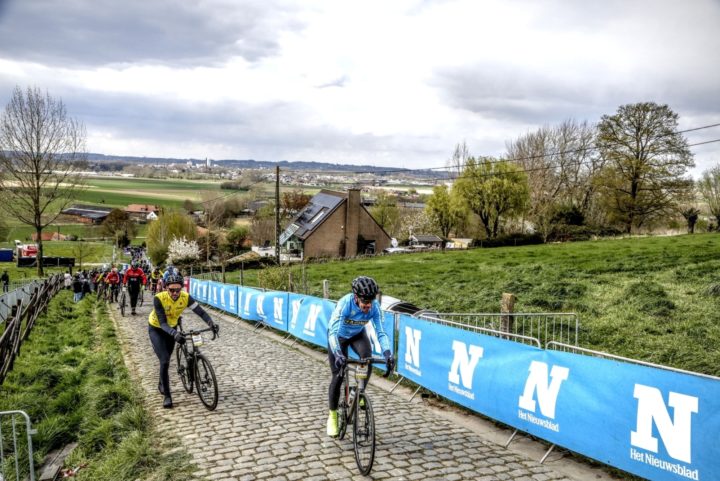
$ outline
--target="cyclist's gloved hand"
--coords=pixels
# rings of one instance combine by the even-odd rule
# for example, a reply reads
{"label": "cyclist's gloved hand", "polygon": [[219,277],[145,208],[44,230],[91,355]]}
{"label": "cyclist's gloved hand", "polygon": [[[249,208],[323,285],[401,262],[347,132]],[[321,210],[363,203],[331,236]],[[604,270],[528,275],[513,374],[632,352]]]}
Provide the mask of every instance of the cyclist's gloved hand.
{"label": "cyclist's gloved hand", "polygon": [[184,335],[178,331],[175,331],[174,335],[173,336],[175,341],[180,344],[185,344],[186,340]]}
{"label": "cyclist's gloved hand", "polygon": [[210,320],[208,324],[212,331],[215,336],[219,335],[219,325]]}
{"label": "cyclist's gloved hand", "polygon": [[345,365],[347,360],[345,356],[344,356],[342,352],[338,351],[333,353],[335,358],[334,362],[335,366],[338,370],[342,370]]}
{"label": "cyclist's gloved hand", "polygon": [[387,350],[383,352],[384,359],[385,358],[388,371],[391,372],[394,370],[395,364],[395,360],[390,350]]}

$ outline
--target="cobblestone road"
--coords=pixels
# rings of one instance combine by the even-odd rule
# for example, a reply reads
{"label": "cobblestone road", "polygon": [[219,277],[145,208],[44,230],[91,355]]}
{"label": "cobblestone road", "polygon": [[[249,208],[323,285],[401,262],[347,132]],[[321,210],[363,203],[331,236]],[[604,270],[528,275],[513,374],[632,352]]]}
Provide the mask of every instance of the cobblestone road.
{"label": "cobblestone road", "polygon": [[[200,468],[196,475],[212,480],[314,480],[369,479],[358,474],[354,459],[350,434],[340,442],[325,435],[329,373],[327,364],[301,350],[282,344],[277,336],[253,332],[250,323],[212,313],[221,325],[221,338],[213,342],[207,342],[203,350],[215,368],[219,384],[220,398],[216,412],[207,411],[196,396],[185,393],[175,372],[174,359],[170,369],[175,409],[162,409],[162,398],[157,391],[158,364],[148,339],[147,322],[149,307],[146,303],[136,316],[121,317],[114,305],[112,309],[126,352],[126,362],[145,393],[151,413],[159,418],[160,431],[178,437]],[[401,480],[497,480],[538,481],[570,479],[551,468],[485,440],[459,423],[452,422],[419,405],[407,403],[407,398],[370,386],[370,393],[375,411],[377,438],[376,459],[370,478]],[[187,326],[202,326],[202,321],[189,311],[184,318]]]}

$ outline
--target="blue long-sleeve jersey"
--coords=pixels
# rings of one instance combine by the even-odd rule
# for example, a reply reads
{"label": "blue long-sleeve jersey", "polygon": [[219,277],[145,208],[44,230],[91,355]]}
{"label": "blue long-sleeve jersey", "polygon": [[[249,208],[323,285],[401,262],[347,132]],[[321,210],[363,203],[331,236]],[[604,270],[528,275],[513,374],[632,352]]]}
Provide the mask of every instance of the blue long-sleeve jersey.
{"label": "blue long-sleeve jersey", "polygon": [[368,313],[364,313],[354,301],[354,294],[350,293],[341,298],[338,302],[328,323],[328,340],[330,348],[334,353],[339,353],[340,349],[339,338],[351,338],[362,330],[368,322],[372,322],[374,327],[383,352],[390,349],[389,339],[383,328],[382,319],[382,314],[377,300],[373,301],[372,306]]}

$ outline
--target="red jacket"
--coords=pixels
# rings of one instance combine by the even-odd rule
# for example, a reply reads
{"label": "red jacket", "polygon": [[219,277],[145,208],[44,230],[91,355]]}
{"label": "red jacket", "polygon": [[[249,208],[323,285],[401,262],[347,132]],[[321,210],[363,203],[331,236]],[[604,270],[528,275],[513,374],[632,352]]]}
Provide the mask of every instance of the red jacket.
{"label": "red jacket", "polygon": [[116,272],[109,272],[105,277],[104,279],[107,284],[118,284],[120,279],[119,278],[119,274]]}
{"label": "red jacket", "polygon": [[140,282],[144,285],[146,284],[147,280],[146,276],[141,268],[134,268],[130,267],[132,268],[127,269],[124,276],[123,280],[123,284],[127,286],[129,278],[139,278]]}

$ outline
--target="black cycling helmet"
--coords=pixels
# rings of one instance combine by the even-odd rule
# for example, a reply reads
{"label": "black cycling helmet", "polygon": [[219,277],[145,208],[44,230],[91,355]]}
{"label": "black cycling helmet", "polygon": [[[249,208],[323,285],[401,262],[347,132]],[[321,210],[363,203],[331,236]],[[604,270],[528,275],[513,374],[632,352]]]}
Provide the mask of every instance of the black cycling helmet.
{"label": "black cycling helmet", "polygon": [[168,276],[167,280],[165,281],[165,285],[178,284],[184,284],[184,279],[182,275],[174,274]]}
{"label": "black cycling helmet", "polygon": [[363,276],[359,276],[352,281],[352,292],[363,300],[370,300],[375,299],[379,291],[379,288],[375,280],[369,277]]}

